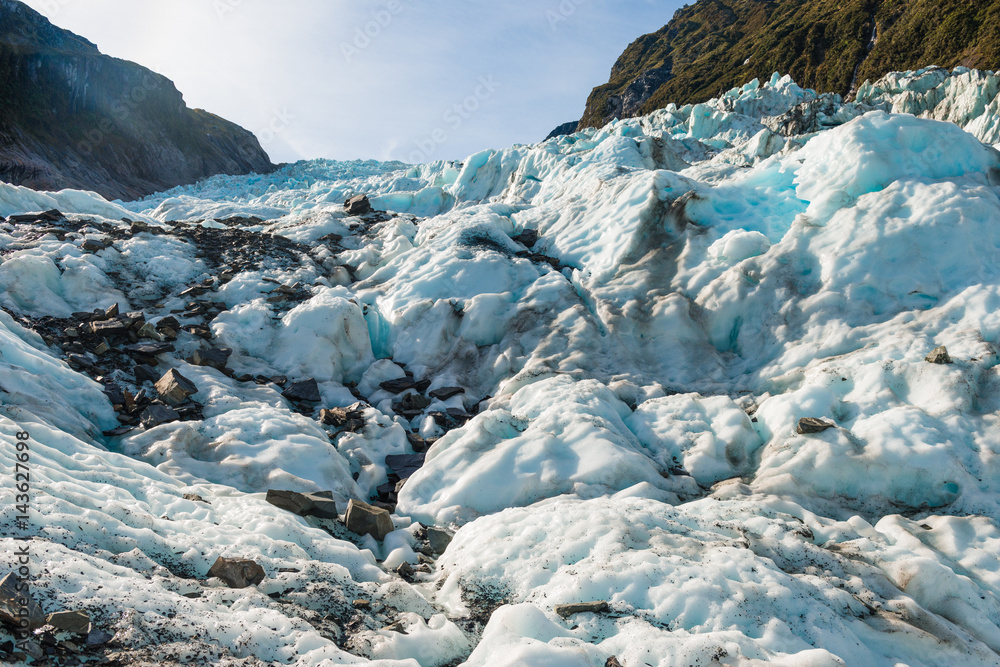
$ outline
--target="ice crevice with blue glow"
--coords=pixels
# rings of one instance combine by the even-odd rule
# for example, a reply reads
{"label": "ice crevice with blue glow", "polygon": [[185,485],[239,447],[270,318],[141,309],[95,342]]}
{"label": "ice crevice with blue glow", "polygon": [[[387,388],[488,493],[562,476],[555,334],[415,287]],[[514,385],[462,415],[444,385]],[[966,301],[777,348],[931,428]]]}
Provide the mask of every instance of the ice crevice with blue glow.
{"label": "ice crevice with blue glow", "polygon": [[[603,666],[613,655],[621,665],[1000,665],[1000,78],[990,72],[928,68],[863,85],[852,102],[802,89],[786,76],[748,84],[707,103],[667,109],[554,139],[428,164],[318,161],[292,164],[266,176],[218,177],[126,204],[79,191],[40,193],[0,183],[2,216],[59,209],[65,222],[0,224],[0,471],[12,477],[16,431],[32,433],[34,594],[45,610],[82,609],[115,637],[107,650],[132,664],[487,666],[518,665]],[[175,369],[196,385],[197,416],[111,436],[119,422],[105,386],[46,333],[46,323],[115,304],[154,323],[169,316],[208,328],[204,336],[181,331],[156,370]],[[330,491],[338,505],[375,498],[397,477],[386,456],[413,454],[428,444],[425,461],[395,492],[394,530],[381,541],[353,534],[337,521],[298,516],[264,501],[266,490]],[[233,588],[205,575],[217,557],[254,559],[267,574],[256,586]],[[316,380],[320,398],[305,407],[282,395],[274,377]],[[359,403],[364,424],[340,431],[323,422],[320,411]],[[232,351],[227,371],[191,362],[207,337]],[[100,377],[132,392],[156,393],[128,367]],[[424,553],[428,526],[455,534],[442,554]],[[561,616],[556,605],[607,601],[606,610]],[[343,202],[366,193],[376,212],[352,217]],[[214,310],[189,317],[192,284]],[[0,541],[12,551],[16,526],[4,515]],[[825,420],[826,431],[799,433],[802,418]],[[385,382],[409,378],[423,386],[395,392]],[[15,489],[3,484],[0,499],[13,506]],[[951,363],[926,360],[943,345]]]}

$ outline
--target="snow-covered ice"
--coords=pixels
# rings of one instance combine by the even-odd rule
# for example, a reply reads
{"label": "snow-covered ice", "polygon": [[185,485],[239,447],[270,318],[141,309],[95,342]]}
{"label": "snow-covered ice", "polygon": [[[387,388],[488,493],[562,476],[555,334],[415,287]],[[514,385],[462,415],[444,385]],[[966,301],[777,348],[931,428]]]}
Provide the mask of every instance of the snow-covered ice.
{"label": "snow-covered ice", "polygon": [[[0,223],[0,472],[12,479],[16,431],[31,432],[33,593],[47,611],[82,609],[116,638],[100,650],[133,664],[603,665],[613,655],[623,666],[691,664],[880,665],[1000,664],[1000,154],[1000,83],[993,73],[931,68],[864,84],[853,102],[799,88],[788,76],[755,81],[704,104],[677,106],[537,144],[483,151],[462,161],[425,164],[320,161],[288,165],[267,176],[217,177],[127,204],[80,192],[42,193],[0,184],[0,215],[60,209],[62,223]],[[120,422],[98,374],[69,357],[73,314],[114,305],[157,323],[179,318],[178,339],[156,358],[159,374],[173,367],[198,386],[183,420],[109,436]],[[267,490],[329,491],[343,515],[348,500],[392,499],[394,531],[381,540],[351,533],[337,520],[298,516],[264,501]],[[254,559],[265,571],[263,583],[237,590],[206,574],[218,556]],[[154,388],[125,362],[103,377],[131,393]],[[208,345],[230,348],[229,371],[194,364],[192,354]],[[382,214],[349,217],[342,202],[359,192]],[[561,616],[557,604],[607,601],[607,611]],[[23,532],[7,513],[0,520],[5,549]],[[320,401],[300,399],[287,387],[313,379]],[[455,533],[443,553],[435,553],[429,528]],[[827,430],[799,432],[802,418],[823,419]],[[0,484],[0,500],[12,507],[16,489]],[[952,364],[925,360],[944,345]]]}

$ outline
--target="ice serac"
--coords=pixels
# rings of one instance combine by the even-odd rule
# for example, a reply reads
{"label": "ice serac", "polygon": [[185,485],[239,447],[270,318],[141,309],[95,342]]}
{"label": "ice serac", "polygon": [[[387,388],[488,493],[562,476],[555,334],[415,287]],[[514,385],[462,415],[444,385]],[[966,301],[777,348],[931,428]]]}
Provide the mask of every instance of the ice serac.
{"label": "ice serac", "polygon": [[[997,86],[992,72],[930,68],[890,75],[862,88],[853,103],[799,86],[787,75],[752,81],[701,104],[677,106],[526,146],[480,152],[463,161],[424,164],[319,161],[289,165],[266,176],[218,176],[122,205],[76,191],[46,193],[0,184],[0,215],[60,209],[64,219],[0,222],[0,444],[0,472],[12,470],[16,431],[29,430],[39,522],[32,548],[47,564],[31,588],[44,613],[85,608],[95,631],[113,633],[118,660],[162,664],[255,660],[288,664],[489,665],[725,664],[1000,665],[1000,218]],[[125,391],[133,401],[169,372],[196,386],[167,423],[122,426]],[[151,331],[176,339],[150,346],[87,332],[125,328],[120,318],[140,310]],[[380,508],[383,530],[349,532],[332,517],[355,500]],[[232,589],[206,574],[218,559],[259,564],[255,585]],[[223,367],[194,364],[207,347],[232,350]],[[343,202],[365,192],[374,210],[350,214]],[[302,508],[302,498],[331,504],[324,517]],[[0,485],[0,502],[15,502],[14,489]],[[19,534],[5,515],[1,534]]]}
{"label": "ice serac", "polygon": [[41,190],[81,189],[98,192],[107,198],[129,200],[220,173],[232,174],[267,173],[274,167],[253,134],[205,110],[188,108],[171,81],[141,66],[101,54],[96,46],[83,38],[52,25],[47,19],[18,0],[0,0],[0,78],[5,82],[0,101],[0,180]]}

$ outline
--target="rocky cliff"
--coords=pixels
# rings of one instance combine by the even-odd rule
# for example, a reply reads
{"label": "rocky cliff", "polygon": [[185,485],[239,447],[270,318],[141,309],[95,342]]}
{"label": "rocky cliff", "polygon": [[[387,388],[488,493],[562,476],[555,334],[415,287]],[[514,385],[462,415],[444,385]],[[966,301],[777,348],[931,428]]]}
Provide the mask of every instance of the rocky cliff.
{"label": "rocky cliff", "polygon": [[819,0],[701,0],[678,11],[666,26],[633,42],[613,66],[609,83],[596,88],[590,96],[580,127],[600,126],[613,119],[645,114],[671,103],[701,102],[754,78],[765,80],[775,71],[792,75],[799,84],[819,91],[850,95],[865,79],[873,81],[891,71],[914,70],[931,64],[946,67],[962,66],[994,70],[1000,68],[1000,0],[848,0],[836,3]]}
{"label": "rocky cliff", "polygon": [[133,199],[220,173],[237,174],[272,171],[273,165],[253,134],[236,125],[203,110],[188,108],[173,82],[139,65],[102,55],[96,46],[85,39],[52,25],[46,18],[16,0],[0,0],[0,180],[43,190],[74,188],[96,191],[107,198]]}

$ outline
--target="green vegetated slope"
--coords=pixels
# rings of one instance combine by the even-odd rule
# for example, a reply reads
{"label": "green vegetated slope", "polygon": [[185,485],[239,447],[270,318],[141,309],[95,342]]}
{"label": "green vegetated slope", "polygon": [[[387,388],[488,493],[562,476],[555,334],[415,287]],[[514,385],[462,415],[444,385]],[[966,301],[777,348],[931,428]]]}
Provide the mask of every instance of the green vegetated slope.
{"label": "green vegetated slope", "polygon": [[678,11],[668,24],[656,32],[639,38],[627,48],[612,70],[610,82],[592,91],[580,127],[598,126],[614,118],[645,114],[671,103],[701,102],[754,78],[767,79],[775,71],[791,75],[802,86],[849,96],[855,85],[878,78],[888,72],[937,65],[950,68],[958,65],[987,69],[1000,69],[1000,0],[772,0],[701,0]]}

